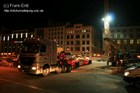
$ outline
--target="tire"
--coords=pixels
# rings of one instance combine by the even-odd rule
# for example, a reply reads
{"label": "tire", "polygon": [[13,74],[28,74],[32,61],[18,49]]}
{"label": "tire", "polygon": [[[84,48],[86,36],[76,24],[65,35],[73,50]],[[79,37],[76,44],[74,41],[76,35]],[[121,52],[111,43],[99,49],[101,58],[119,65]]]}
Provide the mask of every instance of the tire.
{"label": "tire", "polygon": [[63,73],[67,72],[67,66],[63,65],[62,66],[62,71]]}
{"label": "tire", "polygon": [[42,76],[44,77],[49,75],[50,74],[50,70],[47,66],[46,68],[43,68]]}
{"label": "tire", "polygon": [[79,66],[79,62],[76,62],[75,65],[77,69]]}
{"label": "tire", "polygon": [[88,64],[92,64],[92,60],[89,60]]}
{"label": "tire", "polygon": [[72,66],[71,65],[67,65],[67,69],[66,72],[71,72],[72,68]]}
{"label": "tire", "polygon": [[137,88],[140,88],[140,79],[136,79],[134,82],[134,86]]}
{"label": "tire", "polygon": [[57,66],[56,71],[56,73],[61,73],[62,71],[62,67],[61,66]]}

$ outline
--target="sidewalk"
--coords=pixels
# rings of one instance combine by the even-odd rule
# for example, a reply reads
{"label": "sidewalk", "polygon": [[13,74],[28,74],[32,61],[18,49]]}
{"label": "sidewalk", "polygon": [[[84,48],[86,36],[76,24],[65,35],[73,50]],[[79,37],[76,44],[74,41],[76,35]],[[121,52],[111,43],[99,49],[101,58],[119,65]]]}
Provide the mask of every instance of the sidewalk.
{"label": "sidewalk", "polygon": [[122,72],[120,71],[119,70],[117,66],[112,67],[114,66],[107,66],[107,62],[105,61],[98,61],[94,60],[93,59],[92,64],[82,66],[77,68],[77,70],[84,71],[85,73],[85,71],[89,72],[93,71],[94,73],[95,70],[99,72],[100,71],[104,73],[110,74],[113,75],[123,75],[123,70]]}
{"label": "sidewalk", "polygon": [[95,61],[93,60],[91,64],[87,65],[84,65],[79,67],[73,70],[80,70],[80,72],[91,72],[100,73],[104,73],[111,74],[112,70],[107,68],[106,63],[105,61]]}

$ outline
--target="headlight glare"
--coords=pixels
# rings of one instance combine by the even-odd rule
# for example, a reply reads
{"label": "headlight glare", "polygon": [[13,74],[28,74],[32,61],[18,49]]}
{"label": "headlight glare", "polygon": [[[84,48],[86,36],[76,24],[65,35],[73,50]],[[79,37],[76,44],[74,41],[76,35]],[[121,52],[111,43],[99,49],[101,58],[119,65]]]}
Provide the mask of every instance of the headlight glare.
{"label": "headlight glare", "polygon": [[127,72],[124,73],[124,76],[127,76],[131,73],[127,71]]}
{"label": "headlight glare", "polygon": [[21,68],[20,64],[19,66],[18,64],[17,68]]}
{"label": "headlight glare", "polygon": [[32,70],[36,70],[37,68],[36,67],[32,67]]}

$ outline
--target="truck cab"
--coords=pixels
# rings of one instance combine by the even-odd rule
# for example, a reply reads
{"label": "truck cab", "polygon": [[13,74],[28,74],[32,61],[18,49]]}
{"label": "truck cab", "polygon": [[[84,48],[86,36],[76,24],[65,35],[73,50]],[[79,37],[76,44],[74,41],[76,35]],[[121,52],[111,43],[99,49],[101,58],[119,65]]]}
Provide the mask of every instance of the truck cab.
{"label": "truck cab", "polygon": [[50,72],[55,72],[60,73],[62,70],[61,66],[57,63],[57,47],[56,42],[50,40],[44,39],[36,39],[32,38],[30,39],[26,39],[22,44],[22,48],[19,55],[19,64],[18,68],[20,72],[21,71],[33,74],[42,74],[42,76],[46,76],[49,75]]}

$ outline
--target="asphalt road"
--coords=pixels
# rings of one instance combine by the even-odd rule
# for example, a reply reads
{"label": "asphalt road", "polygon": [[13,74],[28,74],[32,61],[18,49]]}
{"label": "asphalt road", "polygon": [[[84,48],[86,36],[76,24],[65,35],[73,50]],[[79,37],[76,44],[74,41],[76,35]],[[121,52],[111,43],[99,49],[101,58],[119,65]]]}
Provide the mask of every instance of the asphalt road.
{"label": "asphalt road", "polygon": [[23,73],[18,72],[18,70],[14,68],[6,67],[0,67],[0,93],[139,93],[140,89],[137,89],[123,81],[121,76],[119,75],[113,74],[112,76],[112,69],[106,68],[106,63],[104,62],[93,62],[92,64],[80,67],[76,69],[72,70],[72,72],[70,73],[61,73],[59,74],[51,73],[50,76],[46,77],[42,77],[39,75],[31,75]]}

